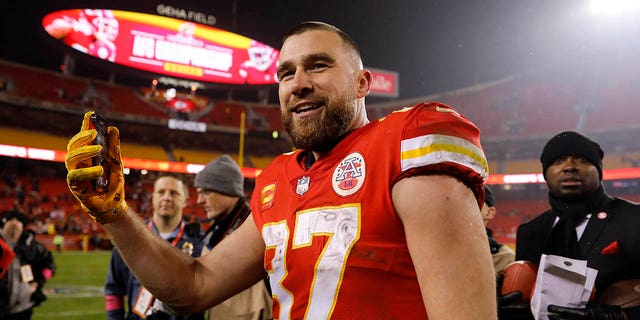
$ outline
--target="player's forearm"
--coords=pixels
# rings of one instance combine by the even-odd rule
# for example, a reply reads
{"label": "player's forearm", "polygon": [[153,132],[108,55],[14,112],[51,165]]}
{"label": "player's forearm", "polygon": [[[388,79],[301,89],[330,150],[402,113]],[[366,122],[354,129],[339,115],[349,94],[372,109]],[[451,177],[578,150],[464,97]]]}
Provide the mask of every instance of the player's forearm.
{"label": "player's forearm", "polygon": [[102,225],[117,248],[126,264],[143,286],[149,290],[157,298],[164,302],[168,299],[181,301],[186,305],[189,300],[190,287],[193,283],[193,265],[195,261],[193,258],[171,246],[170,244],[151,232],[138,217],[130,208],[127,213],[114,222]]}

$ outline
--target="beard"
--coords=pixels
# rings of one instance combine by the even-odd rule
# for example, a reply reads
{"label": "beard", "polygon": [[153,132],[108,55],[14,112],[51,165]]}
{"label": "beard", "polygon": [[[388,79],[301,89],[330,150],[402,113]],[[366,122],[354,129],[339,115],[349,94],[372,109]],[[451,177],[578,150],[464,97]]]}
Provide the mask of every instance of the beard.
{"label": "beard", "polygon": [[[284,112],[282,115],[282,122],[286,131],[290,137],[295,148],[320,152],[326,152],[335,146],[342,138],[356,116],[356,99],[355,94],[350,95],[346,93],[340,96],[333,102],[326,102],[323,112],[313,116],[294,119],[291,112]],[[346,92],[355,92],[352,90],[346,90]],[[327,101],[326,97],[320,101]]]}

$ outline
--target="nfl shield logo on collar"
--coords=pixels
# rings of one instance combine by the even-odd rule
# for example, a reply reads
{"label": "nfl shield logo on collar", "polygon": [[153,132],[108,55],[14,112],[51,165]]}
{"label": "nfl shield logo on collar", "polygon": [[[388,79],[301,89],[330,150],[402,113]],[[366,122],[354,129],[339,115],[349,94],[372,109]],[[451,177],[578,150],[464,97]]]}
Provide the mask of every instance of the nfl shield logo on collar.
{"label": "nfl shield logo on collar", "polygon": [[304,176],[297,180],[297,182],[296,193],[301,196],[308,191],[310,180],[310,178],[305,176]]}

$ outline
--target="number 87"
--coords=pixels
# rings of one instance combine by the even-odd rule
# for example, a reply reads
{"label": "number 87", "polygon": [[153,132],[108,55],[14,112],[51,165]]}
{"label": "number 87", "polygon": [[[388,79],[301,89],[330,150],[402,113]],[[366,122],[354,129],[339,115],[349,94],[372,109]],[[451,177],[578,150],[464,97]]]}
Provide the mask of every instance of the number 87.
{"label": "number 87", "polygon": [[[312,246],[313,236],[327,236],[329,239],[316,261],[305,318],[316,319],[325,319],[329,317],[334,308],[349,252],[360,236],[360,204],[349,204],[337,207],[324,207],[306,210],[297,213],[291,250]],[[289,231],[286,220],[264,225],[262,232],[267,249],[275,249],[275,254],[271,261],[270,281],[274,298],[280,303],[280,320],[289,319],[293,300],[293,293],[281,285],[288,274],[286,262]]]}

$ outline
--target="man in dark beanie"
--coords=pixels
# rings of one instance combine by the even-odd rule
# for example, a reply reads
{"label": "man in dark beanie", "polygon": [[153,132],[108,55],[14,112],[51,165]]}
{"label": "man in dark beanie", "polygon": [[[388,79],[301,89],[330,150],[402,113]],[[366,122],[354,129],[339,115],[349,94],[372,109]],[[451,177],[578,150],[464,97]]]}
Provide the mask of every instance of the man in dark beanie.
{"label": "man in dark beanie", "polygon": [[540,158],[544,175],[546,175],[546,169],[557,159],[564,155],[568,155],[581,156],[590,162],[598,171],[600,180],[602,180],[602,161],[605,154],[598,144],[587,137],[575,131],[566,131],[558,134],[548,141],[544,148]]}
{"label": "man in dark beanie", "polygon": [[[244,185],[244,178],[239,167],[233,159],[227,155],[222,155],[212,161],[196,174],[194,184],[197,190],[197,203],[203,207],[208,218],[213,222],[203,236],[203,242],[205,246],[203,250],[203,255],[215,247],[221,240],[239,227],[252,212],[245,198]],[[248,289],[210,309],[210,319],[271,319],[272,299],[266,281],[261,281]]]}
{"label": "man in dark beanie", "polygon": [[571,308],[563,306],[549,305],[549,319],[559,320],[566,319],[640,319],[640,307],[622,309],[617,306],[604,305],[596,303],[602,292],[615,283],[629,279],[640,279],[640,233],[636,231],[640,223],[640,206],[623,199],[612,197],[605,192],[602,182],[602,161],[604,153],[598,144],[582,134],[570,130],[558,134],[547,142],[540,158],[544,175],[549,192],[548,196],[551,209],[528,222],[519,226],[516,241],[516,260],[526,260],[538,265],[542,254],[556,255],[579,260],[586,260],[588,267],[598,270],[595,282],[595,299],[584,308]]}

